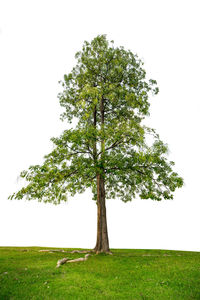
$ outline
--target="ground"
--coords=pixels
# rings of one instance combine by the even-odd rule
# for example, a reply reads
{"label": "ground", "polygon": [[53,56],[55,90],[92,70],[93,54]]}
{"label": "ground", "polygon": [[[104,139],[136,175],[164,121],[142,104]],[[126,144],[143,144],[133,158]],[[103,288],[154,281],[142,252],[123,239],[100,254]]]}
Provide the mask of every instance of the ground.
{"label": "ground", "polygon": [[[100,254],[89,257],[87,261],[65,264],[56,269],[57,260],[66,257],[72,259],[84,256],[86,254],[74,253],[75,254],[56,252],[51,253],[38,251],[46,248],[30,247],[23,248],[19,247],[0,247],[0,300],[13,299],[39,299],[37,300],[53,299],[67,300],[74,299],[111,299],[115,300],[128,299],[166,300],[164,299],[181,300],[200,299],[200,252],[191,252],[160,250],[111,249],[113,255]],[[65,249],[63,250],[70,251],[75,249]]]}

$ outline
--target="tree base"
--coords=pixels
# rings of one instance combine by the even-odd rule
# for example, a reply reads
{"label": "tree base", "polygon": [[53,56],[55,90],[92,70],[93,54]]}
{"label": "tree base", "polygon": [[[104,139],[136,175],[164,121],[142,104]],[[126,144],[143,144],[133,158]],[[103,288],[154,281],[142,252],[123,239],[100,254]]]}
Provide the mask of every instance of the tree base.
{"label": "tree base", "polygon": [[98,249],[95,247],[92,251],[97,254],[100,254],[101,253],[113,255],[113,253],[109,250]]}

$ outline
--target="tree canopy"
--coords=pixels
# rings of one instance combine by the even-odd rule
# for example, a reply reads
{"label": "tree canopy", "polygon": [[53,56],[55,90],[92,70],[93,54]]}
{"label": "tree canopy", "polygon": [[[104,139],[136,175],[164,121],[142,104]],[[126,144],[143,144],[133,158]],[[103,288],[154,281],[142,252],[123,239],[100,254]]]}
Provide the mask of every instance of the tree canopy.
{"label": "tree canopy", "polygon": [[[173,170],[174,162],[167,160],[168,146],[162,142],[154,129],[145,126],[144,120],[150,113],[150,98],[158,93],[157,81],[151,79],[147,80],[142,61],[129,50],[125,50],[124,47],[115,47],[114,42],[109,42],[105,35],[99,35],[90,42],[85,41],[81,51],[76,54],[77,63],[70,73],[65,75],[61,83],[63,91],[58,95],[60,104],[64,108],[60,119],[65,120],[72,125],[70,129],[65,130],[60,136],[51,139],[54,146],[52,151],[44,157],[44,162],[40,165],[30,166],[28,170],[21,172],[20,176],[26,179],[27,184],[17,192],[11,195],[9,199],[20,199],[24,198],[57,204],[68,199],[68,195],[73,196],[77,193],[82,193],[89,187],[92,191],[94,200],[97,201],[98,188],[97,183],[97,174],[101,174],[105,184],[105,199],[118,198],[125,202],[129,201],[138,196],[142,199],[160,200],[165,199],[173,199],[173,191],[183,185],[183,179]],[[147,142],[150,135],[153,142]]]}

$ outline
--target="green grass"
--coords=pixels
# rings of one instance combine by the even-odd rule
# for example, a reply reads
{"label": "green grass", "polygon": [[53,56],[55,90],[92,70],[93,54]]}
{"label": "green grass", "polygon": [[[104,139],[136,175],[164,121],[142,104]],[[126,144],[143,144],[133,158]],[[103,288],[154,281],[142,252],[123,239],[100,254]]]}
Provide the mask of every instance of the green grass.
{"label": "green grass", "polygon": [[183,299],[187,300],[194,299],[200,299],[200,252],[191,252],[160,250],[134,250],[130,249],[122,250],[112,250],[113,256],[104,254],[94,255],[84,262],[80,262],[62,265],[60,268],[55,268],[57,261],[64,257],[76,258],[85,256],[84,254],[50,253],[38,252],[38,250],[47,248],[29,247],[0,247],[0,300],[13,299],[36,299],[40,300],[49,299],[113,299],[119,300],[124,299],[149,299],[162,300],[167,299],[176,300]]}

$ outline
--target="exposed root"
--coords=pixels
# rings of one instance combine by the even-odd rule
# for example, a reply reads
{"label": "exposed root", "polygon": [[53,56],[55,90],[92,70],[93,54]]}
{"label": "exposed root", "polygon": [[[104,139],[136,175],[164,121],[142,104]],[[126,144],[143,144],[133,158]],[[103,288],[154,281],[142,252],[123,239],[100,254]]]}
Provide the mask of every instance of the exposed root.
{"label": "exposed root", "polygon": [[69,251],[59,250],[45,249],[41,249],[43,250],[39,250],[39,252],[56,253],[54,252],[65,253],[72,253],[70,254],[79,253],[86,253],[85,257],[83,257],[75,259],[71,259],[67,257],[59,260],[57,262],[56,268],[58,268],[62,265],[66,263],[78,262],[85,261],[86,261],[91,254],[89,253],[97,253],[95,254],[103,253],[111,255],[113,255],[113,253],[109,251],[103,252],[105,251],[97,251],[94,249],[89,251],[85,250],[75,250]]}
{"label": "exposed root", "polygon": [[45,249],[44,250],[40,250],[37,252],[45,252],[52,253],[56,252],[67,253],[71,253],[69,251],[59,250]]}
{"label": "exposed root", "polygon": [[93,252],[93,250],[89,251],[85,250],[74,250],[69,253],[87,253],[90,252],[88,253]]}
{"label": "exposed root", "polygon": [[71,254],[76,253],[92,253],[96,251],[92,250],[89,250],[91,251],[85,250],[76,250],[70,251],[58,250],[44,249],[45,250],[40,250],[37,252],[45,252],[52,253],[56,252],[67,253],[73,253]]}
{"label": "exposed root", "polygon": [[91,254],[86,254],[84,258],[79,258],[71,260],[68,260],[67,263],[73,262],[86,261],[87,260],[90,255],[91,257]]}
{"label": "exposed root", "polygon": [[80,258],[69,260],[69,258],[64,258],[60,260],[58,260],[56,268],[60,267],[62,264],[75,262],[86,261],[91,254],[86,254],[84,258]]}
{"label": "exposed root", "polygon": [[60,267],[61,265],[66,263],[69,259],[70,258],[64,258],[60,260],[58,260],[56,268]]}

